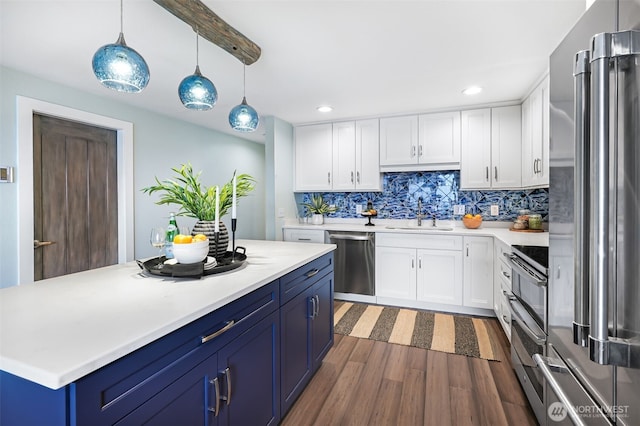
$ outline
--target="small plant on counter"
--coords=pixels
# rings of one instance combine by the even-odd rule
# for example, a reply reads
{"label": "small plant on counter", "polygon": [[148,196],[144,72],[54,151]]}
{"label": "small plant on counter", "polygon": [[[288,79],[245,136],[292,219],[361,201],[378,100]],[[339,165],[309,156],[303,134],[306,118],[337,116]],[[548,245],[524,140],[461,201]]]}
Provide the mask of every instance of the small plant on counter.
{"label": "small plant on counter", "polygon": [[309,214],[311,214],[311,223],[317,225],[322,224],[324,220],[323,218],[325,214],[332,213],[338,210],[335,206],[330,206],[323,198],[321,194],[314,194],[310,196],[311,201],[306,203],[301,203],[302,206],[306,208]]}

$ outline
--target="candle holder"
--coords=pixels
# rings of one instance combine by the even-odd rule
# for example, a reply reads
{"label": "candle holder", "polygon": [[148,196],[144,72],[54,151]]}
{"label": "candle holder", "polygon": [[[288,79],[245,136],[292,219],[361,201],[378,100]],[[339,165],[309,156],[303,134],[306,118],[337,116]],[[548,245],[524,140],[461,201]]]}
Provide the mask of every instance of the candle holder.
{"label": "candle holder", "polygon": [[235,260],[236,245],[235,244],[235,234],[237,225],[237,221],[236,217],[231,219],[232,239],[232,262],[236,261]]}

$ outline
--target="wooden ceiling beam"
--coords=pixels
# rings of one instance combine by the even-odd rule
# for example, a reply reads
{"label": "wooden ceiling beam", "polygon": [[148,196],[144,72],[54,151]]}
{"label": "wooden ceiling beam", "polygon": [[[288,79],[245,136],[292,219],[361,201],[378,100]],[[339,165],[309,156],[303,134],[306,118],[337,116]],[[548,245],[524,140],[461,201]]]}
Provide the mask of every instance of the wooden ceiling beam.
{"label": "wooden ceiling beam", "polygon": [[245,64],[249,65],[257,61],[261,55],[261,51],[260,47],[227,23],[199,0],[152,0],[189,25],[205,39],[225,50]]}

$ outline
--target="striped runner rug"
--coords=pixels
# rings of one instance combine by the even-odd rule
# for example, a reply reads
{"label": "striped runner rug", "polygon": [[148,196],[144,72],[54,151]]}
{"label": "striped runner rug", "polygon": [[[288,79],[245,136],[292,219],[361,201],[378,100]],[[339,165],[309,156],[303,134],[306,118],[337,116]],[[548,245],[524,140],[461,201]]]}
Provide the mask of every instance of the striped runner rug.
{"label": "striped runner rug", "polygon": [[427,311],[350,302],[334,301],[334,333],[361,338],[369,339],[480,358],[490,360],[497,360],[493,342],[495,337],[486,319]]}

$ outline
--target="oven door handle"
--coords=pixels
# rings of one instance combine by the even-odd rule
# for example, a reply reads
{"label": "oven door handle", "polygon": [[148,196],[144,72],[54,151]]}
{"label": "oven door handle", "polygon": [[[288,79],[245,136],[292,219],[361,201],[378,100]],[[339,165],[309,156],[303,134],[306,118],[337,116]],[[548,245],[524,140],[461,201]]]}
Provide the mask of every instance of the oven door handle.
{"label": "oven door handle", "polygon": [[547,279],[531,270],[526,264],[515,255],[512,254],[507,256],[512,266],[516,269],[519,274],[528,277],[536,285],[540,287],[547,287]]}
{"label": "oven door handle", "polygon": [[509,299],[509,305],[512,317],[535,343],[539,346],[543,346],[546,342],[546,334],[539,327],[527,312],[517,298],[513,297]]}

